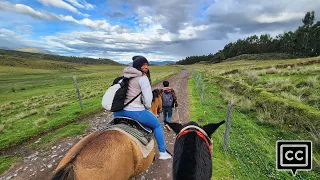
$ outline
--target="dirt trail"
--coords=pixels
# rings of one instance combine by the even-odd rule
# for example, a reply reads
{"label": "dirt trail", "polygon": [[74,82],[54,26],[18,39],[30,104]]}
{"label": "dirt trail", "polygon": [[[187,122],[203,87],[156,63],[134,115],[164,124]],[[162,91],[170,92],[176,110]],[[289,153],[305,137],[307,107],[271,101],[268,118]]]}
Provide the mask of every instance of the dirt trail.
{"label": "dirt trail", "polygon": [[[18,155],[23,157],[21,161],[17,163],[3,174],[0,176],[0,180],[10,180],[8,179],[17,180],[45,180],[50,179],[54,170],[58,163],[67,151],[84,136],[90,133],[104,128],[107,123],[112,119],[112,114],[108,112],[102,111],[81,120],[84,121],[89,121],[90,127],[85,134],[77,137],[67,138],[63,141],[56,144],[52,147],[48,149],[33,150],[25,146],[19,149],[13,149],[11,155]],[[183,71],[167,79],[170,83],[170,87],[174,88],[177,95],[179,105],[173,112],[173,122],[179,122],[184,123],[189,121],[189,104],[187,82],[190,74],[186,71]],[[158,160],[159,155],[156,147],[156,159],[148,169],[136,178],[140,180],[172,179],[172,159],[168,160]],[[173,146],[175,139],[175,135],[172,131],[168,132],[164,129],[167,148],[170,152],[173,152]],[[161,82],[152,88],[162,87]],[[32,143],[37,143],[37,139],[36,141]],[[160,119],[162,120],[162,115]]]}

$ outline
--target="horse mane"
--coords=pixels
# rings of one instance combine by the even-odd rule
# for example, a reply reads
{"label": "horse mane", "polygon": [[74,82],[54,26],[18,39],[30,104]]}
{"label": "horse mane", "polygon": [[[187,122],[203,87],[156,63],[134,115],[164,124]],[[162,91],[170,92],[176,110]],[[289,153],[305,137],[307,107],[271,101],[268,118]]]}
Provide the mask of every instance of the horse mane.
{"label": "horse mane", "polygon": [[159,89],[155,89],[152,91],[153,97],[152,102],[154,102],[157,97],[158,99],[160,92],[160,90]]}
{"label": "horse mane", "polygon": [[210,152],[207,146],[203,140],[195,132],[191,132],[176,140],[175,147],[174,145],[175,153],[173,160],[173,176],[177,179],[210,179],[212,171],[212,160]]}
{"label": "horse mane", "polygon": [[56,171],[52,178],[52,180],[75,180],[75,175],[74,177],[75,172],[74,169],[74,165],[72,164],[77,157],[82,151],[91,141],[104,133],[106,131],[99,131],[101,132],[96,132],[96,134],[90,135],[85,139],[83,141],[77,151],[73,152],[74,153],[70,155],[70,159],[60,168]]}

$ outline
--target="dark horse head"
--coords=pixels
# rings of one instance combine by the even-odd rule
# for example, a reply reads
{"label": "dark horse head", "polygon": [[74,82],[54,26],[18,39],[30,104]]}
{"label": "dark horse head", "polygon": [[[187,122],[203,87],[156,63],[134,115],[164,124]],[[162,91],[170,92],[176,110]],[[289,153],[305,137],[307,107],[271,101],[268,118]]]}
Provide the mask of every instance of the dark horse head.
{"label": "dark horse head", "polygon": [[212,175],[212,145],[211,136],[219,126],[223,124],[226,121],[222,121],[218,123],[213,123],[206,125],[202,127],[193,121],[183,125],[178,123],[168,123],[171,129],[177,134],[177,138],[175,142],[174,148],[173,163],[173,180],[210,180]]}
{"label": "dark horse head", "polygon": [[152,91],[153,97],[152,101],[155,101],[156,98],[158,98],[158,96],[162,94],[162,89],[155,89]]}

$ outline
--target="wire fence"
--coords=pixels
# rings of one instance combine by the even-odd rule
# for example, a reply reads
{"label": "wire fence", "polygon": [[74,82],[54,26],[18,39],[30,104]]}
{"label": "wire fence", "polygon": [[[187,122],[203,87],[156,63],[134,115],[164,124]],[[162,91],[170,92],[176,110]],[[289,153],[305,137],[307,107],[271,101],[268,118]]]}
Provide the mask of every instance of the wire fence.
{"label": "wire fence", "polygon": [[[192,98],[196,99],[195,103],[190,105],[195,109],[194,113],[199,123],[207,124],[213,122],[219,122],[222,120],[227,120],[225,133],[223,138],[221,135],[214,135],[213,140],[223,144],[221,147],[223,150],[227,168],[229,169],[234,179],[284,179],[294,179],[288,171],[276,171],[276,140],[307,140],[311,136],[304,133],[289,132],[284,132],[275,126],[261,123],[258,117],[252,116],[253,112],[247,113],[243,112],[235,103],[237,96],[228,94],[224,88],[219,86],[213,81],[211,77],[203,73],[193,70],[191,76],[193,85],[192,92]],[[300,172],[296,175],[298,179],[311,179],[320,177],[319,170],[314,168],[313,172]],[[319,163],[319,151],[313,151],[314,162]],[[306,129],[302,132],[309,132],[313,130],[317,132],[311,124],[310,129]],[[307,119],[305,123],[311,123]],[[305,129],[305,126],[300,127]]]}

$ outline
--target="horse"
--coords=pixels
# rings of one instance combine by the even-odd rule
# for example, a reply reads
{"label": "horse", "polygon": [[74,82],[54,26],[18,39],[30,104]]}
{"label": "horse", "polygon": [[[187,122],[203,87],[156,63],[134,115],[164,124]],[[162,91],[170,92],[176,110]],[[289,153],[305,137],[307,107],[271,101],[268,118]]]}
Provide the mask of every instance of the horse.
{"label": "horse", "polygon": [[211,136],[219,126],[223,124],[226,121],[222,121],[218,123],[213,123],[206,125],[202,127],[195,122],[190,122],[184,125],[177,123],[172,123],[166,122],[169,126],[177,135],[174,147],[172,171],[173,180],[182,180],[186,179],[191,180],[210,180],[212,175],[212,143]]}
{"label": "horse", "polygon": [[[154,146],[152,137],[152,133],[150,137],[151,141],[148,145],[149,151],[142,153],[141,146],[138,146],[138,141],[131,138],[125,133],[114,129],[110,129],[112,130],[97,131],[86,136],[72,147],[66,154],[60,162],[55,170],[52,180],[84,180],[93,179],[97,180],[101,179],[106,180],[127,180],[138,175],[149,167],[152,163],[154,159]],[[138,122],[134,121],[134,122],[139,124]],[[134,126],[132,127],[136,128],[138,127]],[[113,121],[117,119],[116,117]]]}
{"label": "horse", "polygon": [[162,96],[163,90],[161,89],[155,89],[152,91],[153,97],[151,107],[150,109],[149,107],[149,111],[151,111],[154,115],[158,116],[162,111]]}

